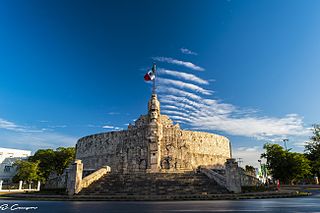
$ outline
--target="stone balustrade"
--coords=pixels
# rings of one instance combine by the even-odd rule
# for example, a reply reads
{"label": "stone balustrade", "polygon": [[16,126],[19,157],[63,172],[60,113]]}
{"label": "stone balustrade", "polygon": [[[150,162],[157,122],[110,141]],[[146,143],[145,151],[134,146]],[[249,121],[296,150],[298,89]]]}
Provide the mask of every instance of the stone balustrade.
{"label": "stone balustrade", "polygon": [[86,188],[94,182],[98,180],[103,176],[108,173],[111,172],[111,168],[109,166],[105,166],[89,175],[82,179],[81,184],[81,189]]}
{"label": "stone balustrade", "polygon": [[87,188],[89,186],[94,182],[98,180],[105,175],[110,172],[111,172],[111,168],[108,166],[104,166],[86,177],[83,178],[83,163],[79,160],[75,160],[75,162],[74,163],[70,165],[67,183],[67,191],[69,196],[72,196],[79,193],[83,188]]}
{"label": "stone balustrade", "polygon": [[235,193],[241,193],[241,175],[239,171],[238,163],[233,158],[227,159],[225,165],[225,176],[218,174],[218,173],[206,168],[200,168],[200,172],[204,173],[207,177],[214,180],[220,185],[226,187],[228,191]]}
{"label": "stone balustrade", "polygon": [[200,172],[206,175],[208,178],[213,179],[221,186],[226,187],[226,177],[222,175],[221,175],[218,173],[213,171],[213,170],[205,168],[200,168]]}

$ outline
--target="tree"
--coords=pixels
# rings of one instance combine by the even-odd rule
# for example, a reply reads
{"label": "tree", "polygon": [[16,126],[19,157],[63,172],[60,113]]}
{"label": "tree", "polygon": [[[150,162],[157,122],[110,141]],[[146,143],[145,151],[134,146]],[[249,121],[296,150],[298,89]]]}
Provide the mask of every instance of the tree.
{"label": "tree", "polygon": [[39,161],[35,162],[32,162],[19,160],[15,162],[15,164],[18,168],[18,170],[17,174],[13,177],[13,181],[16,182],[20,181],[21,180],[26,181],[29,183],[33,182],[34,181],[43,181],[43,179],[40,175],[39,177]]}
{"label": "tree", "polygon": [[29,157],[28,161],[31,162],[39,162],[39,174],[42,178],[46,180],[49,176],[51,172],[55,170],[56,160],[55,155],[55,151],[51,149],[39,149],[41,150],[37,150],[34,155]]}
{"label": "tree", "polygon": [[311,172],[310,161],[306,158],[304,154],[300,153],[292,152],[293,153],[289,152],[287,153],[288,157],[288,160],[290,163],[292,175],[291,173],[291,182],[300,180],[306,177],[311,174]]}
{"label": "tree", "polygon": [[285,183],[292,183],[296,181],[300,180],[309,175],[311,170],[310,162],[303,154],[294,152],[290,152],[290,150],[284,150],[280,145],[268,143],[264,145],[265,152],[260,156],[267,159],[267,167],[274,179],[278,179]]}
{"label": "tree", "polygon": [[305,150],[307,158],[311,161],[312,173],[313,174],[319,177],[320,175],[320,126],[319,124],[315,124],[314,126],[313,124],[313,134],[310,138],[310,139],[305,146]]}
{"label": "tree", "polygon": [[75,158],[75,148],[73,147],[64,148],[66,147],[60,147],[55,150],[49,149],[41,149],[35,152],[36,153],[27,160],[30,162],[39,162],[39,176],[43,178],[45,180],[47,180],[50,174],[50,173],[54,172],[58,174],[62,174],[63,172],[68,166]]}
{"label": "tree", "polygon": [[63,172],[68,166],[73,160],[74,162],[75,156],[75,148],[73,147],[63,148],[65,147],[59,147],[55,152],[55,162],[56,162],[55,166],[55,170],[57,173],[58,174],[62,174]]}
{"label": "tree", "polygon": [[272,144],[266,143],[263,148],[267,151],[261,155],[262,158],[266,158],[267,160],[267,166],[270,171],[271,175],[276,179],[282,179],[280,180],[286,179],[287,176],[286,171],[280,171],[287,165],[284,165],[285,159],[285,153],[283,149],[280,145],[274,144]]}

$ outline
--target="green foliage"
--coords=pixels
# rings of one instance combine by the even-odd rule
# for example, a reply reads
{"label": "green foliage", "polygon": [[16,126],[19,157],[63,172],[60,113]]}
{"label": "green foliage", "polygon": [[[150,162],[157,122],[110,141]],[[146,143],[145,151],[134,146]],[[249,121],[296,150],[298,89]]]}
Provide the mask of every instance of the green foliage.
{"label": "green foliage", "polygon": [[319,178],[320,176],[320,125],[318,124],[317,124],[313,126],[313,136],[310,137],[310,139],[305,146],[305,150],[307,158],[311,161],[312,173],[313,174],[318,176]]}
{"label": "green foliage", "polygon": [[55,151],[51,149],[47,149],[43,150],[41,149],[37,151],[36,151],[34,155],[29,157],[28,161],[33,162],[39,162],[39,175],[45,179],[46,180],[51,172],[55,170],[56,159],[55,158]]}
{"label": "green foliage", "polygon": [[[36,173],[42,181],[43,181],[47,180],[50,174],[50,173],[54,172],[58,174],[62,174],[63,172],[68,166],[75,158],[75,148],[73,147],[63,148],[65,147],[60,147],[55,150],[49,149],[41,149],[37,151],[36,151],[34,155],[29,157],[30,158],[26,161],[22,161],[23,163],[19,162],[20,164],[25,165],[29,164],[35,166],[33,165],[37,165],[37,167],[31,167],[35,170],[29,171],[34,173]],[[26,177],[26,176],[19,175],[18,177],[22,180],[28,180],[24,178]],[[18,167],[18,172],[23,172],[24,167]]]}
{"label": "green foliage", "polygon": [[275,179],[279,179],[281,182],[288,183],[292,183],[296,181],[300,180],[307,176],[311,174],[310,161],[303,154],[294,152],[290,152],[290,150],[284,150],[280,145],[276,144],[270,144],[268,143],[264,145],[265,152],[260,156],[267,159],[267,166],[271,174]]}
{"label": "green foliage", "polygon": [[306,158],[304,154],[300,153],[292,152],[293,153],[289,152],[287,153],[288,157],[288,161],[290,162],[291,172],[292,172],[290,180],[292,181],[296,181],[301,180],[310,175],[311,173],[310,161]]}
{"label": "green foliage", "polygon": [[18,172],[17,173],[14,177],[13,180],[14,182],[18,182],[19,180],[23,180],[29,182],[27,183],[31,183],[33,181],[43,181],[43,179],[40,175],[39,177],[39,161],[33,162],[19,160],[15,162],[15,164],[18,168]]}
{"label": "green foliage", "polygon": [[265,144],[263,148],[267,151],[261,155],[262,158],[266,158],[267,160],[267,165],[270,172],[272,176],[276,179],[283,179],[283,175],[285,177],[287,176],[286,171],[287,170],[283,171],[281,170],[287,166],[285,164],[286,160],[285,162],[286,155],[285,157],[285,152],[281,146],[276,144],[267,144],[269,143]]}
{"label": "green foliage", "polygon": [[62,174],[63,172],[68,166],[73,160],[74,162],[75,156],[75,148],[73,147],[63,148],[65,147],[59,147],[55,152],[55,161],[56,159],[55,166],[55,170],[57,173],[58,174]]}

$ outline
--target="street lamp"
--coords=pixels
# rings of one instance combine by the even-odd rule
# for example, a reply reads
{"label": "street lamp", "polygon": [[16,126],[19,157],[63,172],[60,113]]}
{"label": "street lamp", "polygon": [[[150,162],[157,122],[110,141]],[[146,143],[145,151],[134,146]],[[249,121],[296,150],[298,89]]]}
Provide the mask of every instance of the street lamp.
{"label": "street lamp", "polygon": [[288,150],[287,147],[287,141],[288,143],[289,139],[283,139],[284,145],[286,152]]}
{"label": "street lamp", "polygon": [[243,161],[242,162],[242,158],[236,158],[238,159],[239,167]]}
{"label": "street lamp", "polygon": [[260,165],[260,172],[258,173],[261,173],[261,177],[259,174],[259,177],[263,178],[262,168],[261,161],[262,160],[258,160],[258,161]]}

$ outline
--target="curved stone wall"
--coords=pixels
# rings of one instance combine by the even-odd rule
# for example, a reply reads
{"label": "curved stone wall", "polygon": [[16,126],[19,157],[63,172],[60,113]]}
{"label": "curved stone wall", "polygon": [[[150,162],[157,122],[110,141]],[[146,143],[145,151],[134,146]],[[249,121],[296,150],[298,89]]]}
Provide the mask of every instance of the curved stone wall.
{"label": "curved stone wall", "polygon": [[174,125],[172,121],[168,116],[160,114],[160,105],[156,94],[152,94],[151,98],[148,103],[148,114],[140,116],[133,125],[128,125],[128,130],[91,135],[80,139],[77,143],[76,148],[76,158],[82,160],[84,166],[84,170],[96,170],[106,165],[111,167],[111,172],[119,172],[123,173],[132,172],[173,172],[196,169],[198,166],[219,167],[223,166],[226,160],[231,157],[229,140],[225,137],[213,134],[202,132],[187,131],[181,130],[178,124]]}
{"label": "curved stone wall", "polygon": [[[107,165],[111,167],[112,172],[146,172],[148,163],[148,143],[147,136],[148,130],[147,126],[142,125],[137,128],[132,127],[128,130],[104,133],[87,136],[78,140],[76,147],[76,158],[82,160],[85,170],[95,170]],[[203,132],[185,131],[180,129],[178,125],[165,124],[162,129],[162,138],[160,144],[160,167],[162,172],[178,171],[183,170],[191,170],[196,168],[201,165],[212,167],[219,167],[223,166],[227,158],[230,158],[230,151],[229,140],[222,136]]]}
{"label": "curved stone wall", "polygon": [[84,166],[84,170],[95,170],[100,168],[105,165],[111,166],[111,172],[117,172],[144,171],[146,170],[147,150],[147,145],[145,139],[145,132],[142,128],[138,131],[132,128],[132,130],[111,132],[92,135],[84,137],[78,140],[76,147],[76,158],[82,160]]}
{"label": "curved stone wall", "polygon": [[214,134],[203,132],[185,131],[178,128],[164,128],[163,135],[163,139],[161,149],[161,168],[173,171],[178,170],[190,170],[195,169],[199,166],[218,167],[223,167],[226,159],[230,158],[230,146],[229,140],[225,137]]}

